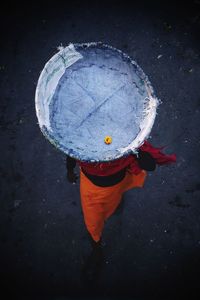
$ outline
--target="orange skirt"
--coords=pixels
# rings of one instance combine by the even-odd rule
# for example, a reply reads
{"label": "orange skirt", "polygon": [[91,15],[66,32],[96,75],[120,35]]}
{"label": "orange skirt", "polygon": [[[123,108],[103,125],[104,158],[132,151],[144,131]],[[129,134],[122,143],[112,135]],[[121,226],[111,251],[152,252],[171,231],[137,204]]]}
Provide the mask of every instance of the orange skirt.
{"label": "orange skirt", "polygon": [[147,173],[143,170],[137,175],[132,174],[127,171],[124,179],[116,185],[108,187],[100,187],[93,184],[83,173],[80,167],[80,188],[81,204],[83,212],[84,218],[85,223],[88,230],[92,237],[96,242],[100,240],[105,220],[112,215],[120,203],[123,193],[133,188],[139,187],[143,187]]}

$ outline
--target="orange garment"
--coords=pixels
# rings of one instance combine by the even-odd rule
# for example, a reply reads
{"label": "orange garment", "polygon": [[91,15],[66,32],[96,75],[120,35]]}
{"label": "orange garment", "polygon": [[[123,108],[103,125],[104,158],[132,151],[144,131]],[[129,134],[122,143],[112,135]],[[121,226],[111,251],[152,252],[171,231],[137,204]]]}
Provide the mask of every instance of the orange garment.
{"label": "orange garment", "polygon": [[100,187],[93,184],[83,173],[80,167],[80,189],[81,203],[84,216],[84,220],[87,228],[92,237],[96,242],[100,240],[105,221],[112,215],[120,203],[123,193],[133,188],[138,187],[143,187],[144,183],[147,173],[143,170],[137,175],[131,173],[127,171],[124,179],[116,185],[107,187]]}

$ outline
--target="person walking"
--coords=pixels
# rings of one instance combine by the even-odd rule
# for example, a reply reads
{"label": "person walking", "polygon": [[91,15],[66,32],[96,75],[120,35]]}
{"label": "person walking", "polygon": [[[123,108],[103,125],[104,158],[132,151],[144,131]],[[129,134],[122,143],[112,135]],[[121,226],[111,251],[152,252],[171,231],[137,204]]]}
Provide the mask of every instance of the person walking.
{"label": "person walking", "polygon": [[101,239],[105,221],[113,214],[122,201],[123,193],[133,188],[143,188],[147,173],[155,170],[157,165],[167,164],[176,161],[176,154],[168,155],[164,154],[161,150],[163,148],[156,148],[146,141],[145,141],[139,149],[137,154],[131,154],[116,160],[102,163],[90,163],[77,160],[67,155],[66,158],[67,178],[70,183],[76,183],[78,177],[74,170],[78,162],[80,173],[80,192],[81,204],[85,223],[93,248],[101,246]]}
{"label": "person walking", "polygon": [[154,90],[148,78],[139,65],[126,54],[110,45],[93,42],[88,43],[70,44],[66,47],[62,47],[46,64],[40,75],[36,89],[36,95],[35,100],[38,123],[43,134],[54,146],[66,154],[67,177],[70,183],[75,183],[77,179],[74,169],[77,163],[80,170],[80,196],[84,219],[93,249],[101,249],[101,240],[105,222],[116,210],[122,202],[123,194],[131,188],[143,188],[148,172],[154,171],[158,165],[174,162],[176,158],[175,154],[167,155],[162,152],[162,148],[156,148],[146,141],[150,133],[155,120],[157,108],[160,102],[155,95]]}

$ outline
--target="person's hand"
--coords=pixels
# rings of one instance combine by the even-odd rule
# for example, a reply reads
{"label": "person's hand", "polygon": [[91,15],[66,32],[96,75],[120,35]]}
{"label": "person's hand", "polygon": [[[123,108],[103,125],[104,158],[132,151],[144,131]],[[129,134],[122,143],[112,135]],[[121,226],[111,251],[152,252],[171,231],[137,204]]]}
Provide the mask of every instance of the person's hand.
{"label": "person's hand", "polygon": [[67,176],[68,182],[73,183],[71,184],[75,184],[78,178],[78,175],[72,170],[68,170],[67,172]]}
{"label": "person's hand", "polygon": [[139,165],[141,169],[148,171],[154,171],[156,168],[156,162],[154,158],[150,155],[150,153],[143,151],[139,150],[138,154],[138,158],[137,160]]}

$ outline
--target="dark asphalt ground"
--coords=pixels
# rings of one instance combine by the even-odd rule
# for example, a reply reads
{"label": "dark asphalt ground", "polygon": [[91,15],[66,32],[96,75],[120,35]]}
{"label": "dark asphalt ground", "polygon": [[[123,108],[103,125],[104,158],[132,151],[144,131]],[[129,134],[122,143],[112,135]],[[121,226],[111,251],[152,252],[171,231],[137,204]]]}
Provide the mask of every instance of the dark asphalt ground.
{"label": "dark asphalt ground", "polygon": [[[0,105],[1,151],[0,172],[1,176],[0,225],[0,252],[1,293],[7,292],[3,299],[54,299],[58,300],[71,299],[165,299],[197,299],[200,295],[199,285],[200,265],[200,151],[200,126],[200,1],[176,2],[147,2],[141,0],[135,5],[128,5],[124,1],[111,3],[103,2],[75,1],[69,5],[66,0],[57,5],[48,1],[46,8],[42,1],[16,5],[9,3],[1,10],[0,84],[1,88]],[[162,100],[152,132],[150,141],[156,146],[168,145],[165,152],[177,154],[177,164],[159,167],[149,175],[144,188],[128,191],[125,196],[124,208],[119,214],[112,216],[106,224],[103,236],[104,260],[95,281],[88,284],[82,271],[91,249],[87,237],[80,206],[79,185],[72,186],[66,181],[65,155],[54,148],[41,134],[35,114],[34,95],[38,77],[45,64],[56,52],[59,45],[67,46],[71,42],[102,41],[126,52],[140,65],[149,78],[159,99]]]}

